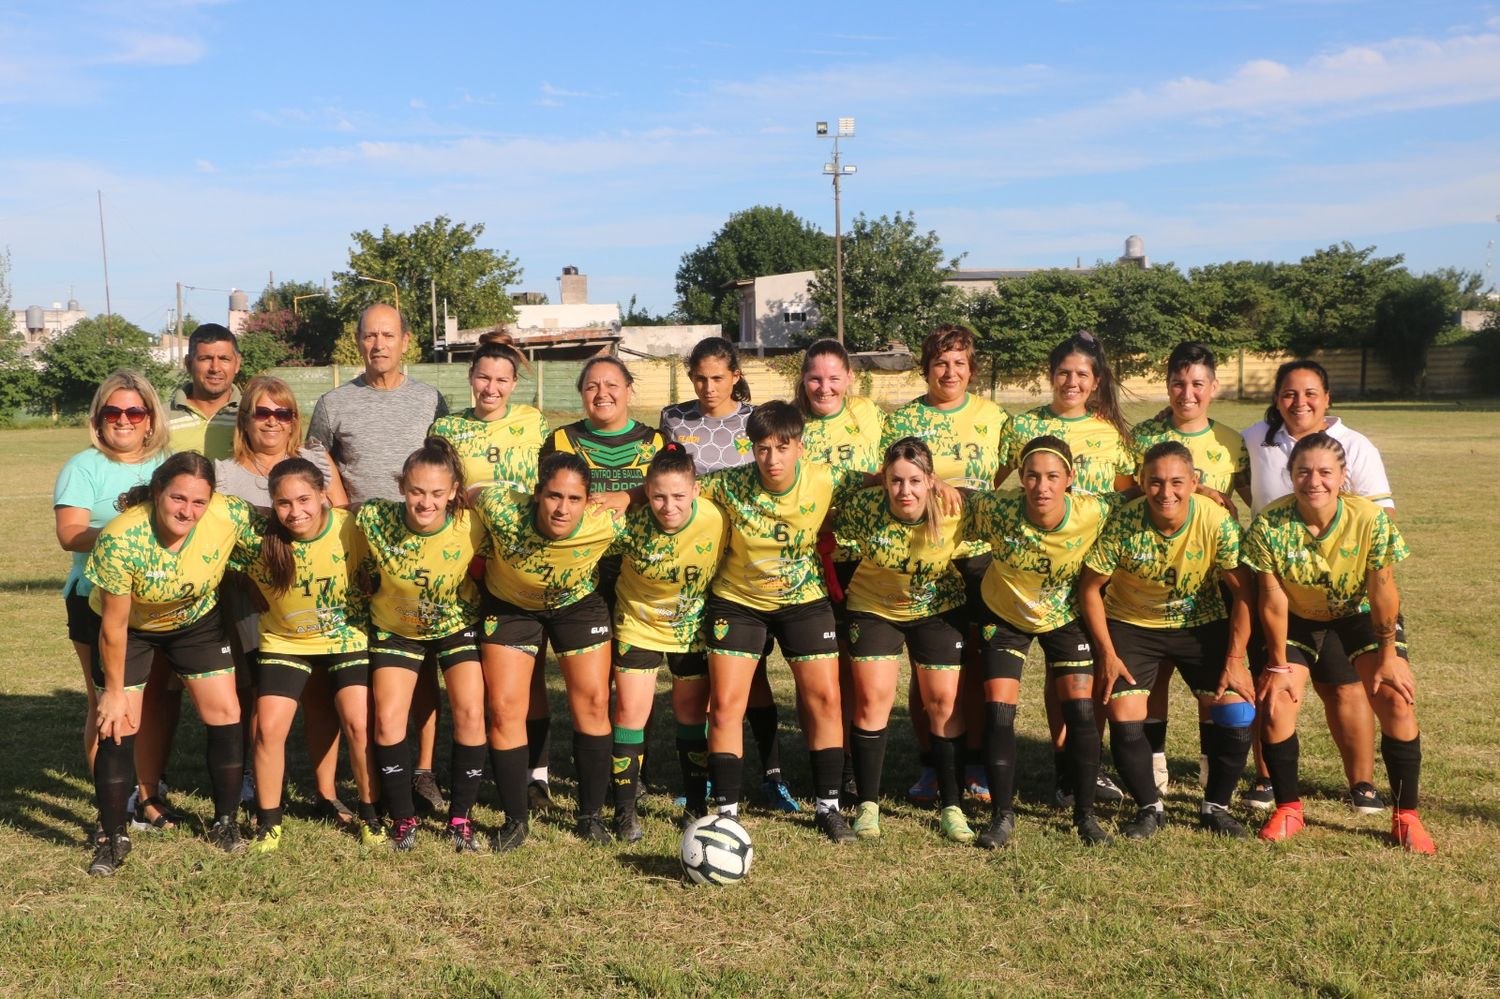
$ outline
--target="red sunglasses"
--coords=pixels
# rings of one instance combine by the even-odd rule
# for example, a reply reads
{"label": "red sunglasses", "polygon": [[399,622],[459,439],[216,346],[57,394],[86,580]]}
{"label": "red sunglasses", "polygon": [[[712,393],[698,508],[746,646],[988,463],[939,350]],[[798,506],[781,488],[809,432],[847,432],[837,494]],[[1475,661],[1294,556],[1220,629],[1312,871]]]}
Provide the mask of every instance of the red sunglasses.
{"label": "red sunglasses", "polygon": [[119,422],[122,417],[129,422],[132,426],[141,424],[150,414],[148,409],[136,406],[124,408],[109,405],[101,408],[99,412],[99,421],[102,423]]}
{"label": "red sunglasses", "polygon": [[281,407],[256,406],[252,414],[254,419],[262,421],[273,418],[282,423],[290,423],[295,419],[296,415],[292,409]]}

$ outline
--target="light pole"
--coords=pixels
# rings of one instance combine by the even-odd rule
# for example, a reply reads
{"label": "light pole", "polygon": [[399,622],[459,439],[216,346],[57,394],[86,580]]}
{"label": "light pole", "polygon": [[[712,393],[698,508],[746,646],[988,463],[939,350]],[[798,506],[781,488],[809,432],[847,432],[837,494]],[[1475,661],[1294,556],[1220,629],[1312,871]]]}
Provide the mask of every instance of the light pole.
{"label": "light pole", "polygon": [[325,297],[327,293],[314,293],[312,294],[302,295],[293,297],[293,311],[294,319],[298,317],[298,306],[300,301],[320,297]]}
{"label": "light pole", "polygon": [[833,141],[833,152],[832,161],[823,165],[823,173],[832,177],[835,207],[835,275],[836,297],[836,338],[841,344],[844,339],[843,278],[841,239],[841,180],[843,176],[854,174],[858,168],[854,165],[841,163],[839,141],[843,138],[852,138],[855,134],[855,122],[853,117],[842,117],[837,119],[837,129],[831,135],[827,121],[816,122],[817,134],[821,137],[831,137]]}
{"label": "light pole", "polygon": [[395,282],[387,280],[358,274],[354,275],[361,280],[378,283],[390,286],[393,290],[395,301],[395,307],[400,317],[401,315],[399,293],[399,289]]}

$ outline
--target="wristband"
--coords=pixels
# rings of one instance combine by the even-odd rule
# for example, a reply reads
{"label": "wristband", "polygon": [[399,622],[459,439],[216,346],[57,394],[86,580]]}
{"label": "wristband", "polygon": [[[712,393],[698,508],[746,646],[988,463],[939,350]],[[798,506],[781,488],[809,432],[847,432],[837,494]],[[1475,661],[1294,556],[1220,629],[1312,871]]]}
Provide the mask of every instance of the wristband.
{"label": "wristband", "polygon": [[1289,666],[1283,666],[1279,667],[1270,665],[1267,665],[1264,671],[1275,674],[1289,674],[1293,672],[1292,668]]}

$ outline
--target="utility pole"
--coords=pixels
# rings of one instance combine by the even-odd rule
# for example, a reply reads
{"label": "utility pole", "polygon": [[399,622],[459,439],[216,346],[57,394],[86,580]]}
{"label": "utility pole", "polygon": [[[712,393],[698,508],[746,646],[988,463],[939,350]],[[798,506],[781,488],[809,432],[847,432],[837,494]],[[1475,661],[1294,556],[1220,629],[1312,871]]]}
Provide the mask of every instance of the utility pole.
{"label": "utility pole", "polygon": [[103,260],[104,286],[106,302],[107,330],[112,335],[113,329],[107,251],[102,204],[102,190],[96,190],[101,238],[101,251]]}
{"label": "utility pole", "polygon": [[435,279],[430,278],[430,305],[431,325],[433,344],[434,360],[436,360],[437,354],[438,336],[437,315],[437,301],[435,285]]}
{"label": "utility pole", "polygon": [[177,355],[182,350],[183,316],[183,285],[180,281],[176,283],[176,309],[175,338],[173,346],[169,354],[169,360],[174,362],[179,359]]}
{"label": "utility pole", "polygon": [[855,122],[853,117],[842,117],[837,119],[837,130],[831,136],[827,121],[816,122],[817,134],[821,137],[831,137],[833,141],[833,152],[832,163],[824,163],[823,174],[832,176],[835,207],[835,280],[836,304],[836,339],[842,344],[844,339],[843,274],[841,236],[841,180],[843,176],[855,174],[857,166],[842,164],[839,144],[840,138],[852,138],[855,134]]}

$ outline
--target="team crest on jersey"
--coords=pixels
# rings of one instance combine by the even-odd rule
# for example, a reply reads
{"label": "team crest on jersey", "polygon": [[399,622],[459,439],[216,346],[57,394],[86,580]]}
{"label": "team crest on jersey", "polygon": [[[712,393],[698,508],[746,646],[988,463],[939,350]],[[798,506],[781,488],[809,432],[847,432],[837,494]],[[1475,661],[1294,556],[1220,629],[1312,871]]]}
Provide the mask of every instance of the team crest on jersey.
{"label": "team crest on jersey", "polygon": [[741,436],[734,439],[734,445],[738,454],[744,454],[749,452],[750,448],[750,440],[746,437]]}
{"label": "team crest on jersey", "polygon": [[810,514],[815,512],[817,505],[816,501],[806,504],[799,504],[799,511],[803,514]]}
{"label": "team crest on jersey", "polygon": [[845,433],[851,436],[857,435],[859,428],[857,423],[851,423],[845,425],[844,429]]}
{"label": "team crest on jersey", "polygon": [[524,433],[525,427],[518,425],[507,427],[509,433],[513,436],[520,436]]}
{"label": "team crest on jersey", "polygon": [[985,624],[982,629],[982,637],[987,641],[992,640],[997,631],[997,626],[993,624]]}
{"label": "team crest on jersey", "polygon": [[849,630],[850,640],[852,644],[858,644],[860,637],[860,629],[858,623],[850,623]]}
{"label": "team crest on jersey", "polygon": [[974,428],[977,434],[984,437],[988,432],[987,424],[975,424]]}
{"label": "team crest on jersey", "polygon": [[711,540],[702,544],[695,544],[695,550],[701,554],[707,554],[713,550],[714,544]]}
{"label": "team crest on jersey", "polygon": [[590,556],[592,549],[590,546],[572,551],[573,557],[577,559],[584,559]]}
{"label": "team crest on jersey", "polygon": [[497,616],[486,616],[482,625],[485,636],[493,636],[497,630],[499,621]]}
{"label": "team crest on jersey", "polygon": [[1203,551],[1194,551],[1188,550],[1183,553],[1186,560],[1191,561],[1196,561],[1201,559],[1205,556]]}
{"label": "team crest on jersey", "polygon": [[724,619],[720,618],[713,621],[713,633],[716,640],[723,640],[727,635],[729,628],[728,622]]}
{"label": "team crest on jersey", "polygon": [[1339,550],[1340,555],[1345,558],[1353,558],[1357,556],[1360,550],[1360,546],[1356,543],[1353,547],[1346,548],[1340,545]]}

